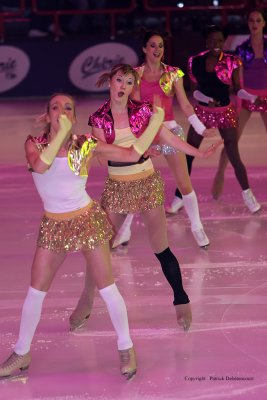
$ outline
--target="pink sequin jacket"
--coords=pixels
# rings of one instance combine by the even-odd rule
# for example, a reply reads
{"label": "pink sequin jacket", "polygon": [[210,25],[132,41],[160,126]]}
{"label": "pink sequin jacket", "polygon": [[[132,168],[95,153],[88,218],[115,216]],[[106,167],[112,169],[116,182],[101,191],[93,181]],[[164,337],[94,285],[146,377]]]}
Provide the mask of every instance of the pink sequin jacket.
{"label": "pink sequin jacket", "polygon": [[[219,80],[223,83],[227,85],[231,85],[232,79],[233,70],[242,66],[242,62],[239,57],[226,53],[222,53],[214,69],[215,72]],[[202,52],[195,56],[190,57],[188,63],[188,70],[190,78],[193,82],[197,83],[197,80],[193,72],[193,63],[197,63],[199,58],[202,57],[206,58],[209,52],[209,50]]]}
{"label": "pink sequin jacket", "polygon": [[[150,118],[152,114],[152,105],[148,102],[141,102],[129,99],[128,102],[128,111],[130,128],[132,132],[137,138],[140,137],[143,132],[147,126]],[[106,141],[106,142],[110,144],[114,142],[115,138],[114,122],[111,111],[110,104],[110,100],[106,101],[97,111],[90,115],[88,125],[98,128],[103,129]]]}
{"label": "pink sequin jacket", "polygon": [[[198,89],[204,94],[216,100],[221,107],[229,105],[231,101],[230,96],[230,87],[233,82],[234,90],[236,90],[235,80],[233,80],[233,76],[234,70],[238,69],[242,64],[241,60],[236,56],[235,56],[221,52],[220,56],[212,72],[206,71],[206,61],[210,51],[205,51],[189,59],[188,66],[189,74],[192,81],[197,83]],[[200,102],[198,103],[201,105],[205,105]]]}

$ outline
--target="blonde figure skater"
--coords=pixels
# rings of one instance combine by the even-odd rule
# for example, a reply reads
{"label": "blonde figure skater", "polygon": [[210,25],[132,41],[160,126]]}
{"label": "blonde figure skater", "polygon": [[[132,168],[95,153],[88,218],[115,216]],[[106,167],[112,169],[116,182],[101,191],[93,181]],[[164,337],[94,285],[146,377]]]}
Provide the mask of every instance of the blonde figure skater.
{"label": "blonde figure skater", "polygon": [[147,128],[142,136],[133,146],[126,148],[104,143],[83,135],[75,137],[72,133],[72,126],[75,121],[75,104],[71,96],[64,94],[55,94],[49,100],[46,113],[43,118],[47,124],[42,135],[38,137],[29,136],[25,145],[26,155],[36,188],[43,202],[45,211],[41,222],[37,244],[31,272],[31,283],[23,307],[19,335],[12,354],[5,362],[0,365],[0,377],[8,376],[19,370],[24,370],[29,367],[31,360],[30,348],[33,337],[41,316],[42,305],[55,275],[68,253],[74,251],[82,251],[86,263],[87,273],[90,277],[89,287],[92,292],[95,284],[106,305],[113,325],[117,335],[117,344],[119,353],[121,373],[129,380],[136,374],[136,359],[132,341],[129,332],[127,313],[124,301],[115,284],[111,269],[109,243],[113,233],[112,228],[104,211],[100,208],[99,204],[91,199],[85,189],[91,157],[95,155],[100,155],[116,161],[123,159],[133,162],[137,162],[150,144],[162,121],[162,111],[152,115],[153,124]]}
{"label": "blonde figure skater", "polygon": [[[167,233],[166,218],[164,208],[164,185],[159,172],[154,170],[153,163],[149,157],[142,157],[138,162],[130,163],[123,159],[119,162],[108,161],[108,176],[101,199],[101,204],[108,214],[116,234],[128,213],[141,213],[147,228],[150,245],[161,266],[163,273],[173,292],[173,303],[178,324],[185,330],[189,329],[191,322],[191,309],[188,296],[183,287],[179,263],[169,247]],[[150,103],[136,101],[129,98],[138,79],[138,74],[130,65],[121,64],[113,67],[110,73],[103,74],[98,81],[99,86],[108,81],[110,86],[110,99],[103,104],[97,111],[90,116],[89,123],[93,129],[93,136],[105,143],[112,143],[125,147],[133,145],[138,138],[142,137],[144,129],[150,121],[152,112]],[[177,136],[173,135],[163,124],[158,133],[158,145],[160,149],[170,146],[181,151],[197,156],[206,158],[212,155],[221,141],[204,151],[193,148]],[[70,318],[71,329],[82,325],[90,312],[90,287],[86,286],[90,279],[86,276],[85,287],[77,306]]]}

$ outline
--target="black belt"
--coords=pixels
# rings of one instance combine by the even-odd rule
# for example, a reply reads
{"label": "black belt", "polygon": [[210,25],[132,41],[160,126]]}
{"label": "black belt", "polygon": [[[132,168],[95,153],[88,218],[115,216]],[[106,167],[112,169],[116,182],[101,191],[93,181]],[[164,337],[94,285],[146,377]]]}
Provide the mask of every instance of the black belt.
{"label": "black belt", "polygon": [[139,160],[136,162],[122,162],[108,161],[108,166],[116,167],[133,166],[131,165],[141,164],[145,162],[145,161],[149,159],[149,155],[148,157],[141,156]]}

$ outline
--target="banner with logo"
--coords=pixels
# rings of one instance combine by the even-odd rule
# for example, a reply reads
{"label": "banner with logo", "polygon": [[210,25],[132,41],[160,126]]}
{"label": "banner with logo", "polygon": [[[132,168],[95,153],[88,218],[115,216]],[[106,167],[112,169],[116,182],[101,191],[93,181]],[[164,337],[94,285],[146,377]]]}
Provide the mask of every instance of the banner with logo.
{"label": "banner with logo", "polygon": [[108,88],[97,88],[95,84],[99,76],[103,73],[109,71],[115,65],[119,63],[128,63],[134,66],[138,64],[138,58],[136,50],[136,44],[133,40],[125,38],[123,41],[102,41],[76,40],[68,41],[67,39],[58,42],[43,40],[35,40],[9,45],[0,45],[0,97],[42,96],[46,96],[58,91],[62,91],[74,94],[81,94],[103,92]]}
{"label": "banner with logo", "polygon": [[128,45],[116,42],[112,42],[110,43],[102,43],[88,48],[79,54],[72,62],[68,71],[70,80],[75,87],[87,92],[96,92],[105,91],[107,87],[97,88],[96,86],[96,82],[98,78],[102,73],[110,71],[115,64],[126,63],[136,66],[138,62],[136,52]]}
{"label": "banner with logo", "polygon": [[0,59],[0,91],[1,93],[9,91],[13,88],[17,87],[26,77],[29,72],[30,66],[30,60],[27,54],[22,50],[16,47],[3,45],[1,46]]}

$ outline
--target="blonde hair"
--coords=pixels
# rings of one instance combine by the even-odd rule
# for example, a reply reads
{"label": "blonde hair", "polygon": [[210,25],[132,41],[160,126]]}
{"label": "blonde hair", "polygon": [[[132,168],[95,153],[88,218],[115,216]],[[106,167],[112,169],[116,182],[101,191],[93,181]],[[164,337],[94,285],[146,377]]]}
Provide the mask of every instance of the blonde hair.
{"label": "blonde hair", "polygon": [[133,75],[135,80],[135,84],[138,84],[139,82],[139,76],[136,70],[129,64],[117,64],[112,68],[110,72],[102,74],[99,78],[96,83],[96,86],[99,87],[103,86],[105,83],[112,79],[113,76],[117,74],[116,73],[120,71],[121,72],[125,75],[131,74]]}

